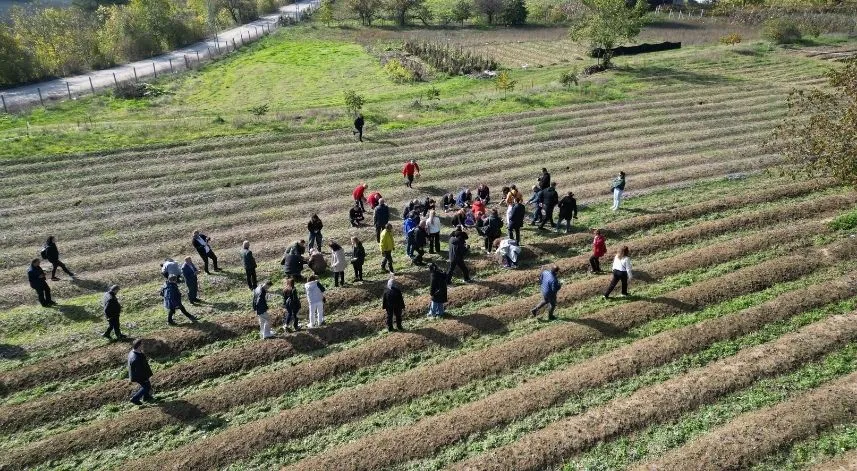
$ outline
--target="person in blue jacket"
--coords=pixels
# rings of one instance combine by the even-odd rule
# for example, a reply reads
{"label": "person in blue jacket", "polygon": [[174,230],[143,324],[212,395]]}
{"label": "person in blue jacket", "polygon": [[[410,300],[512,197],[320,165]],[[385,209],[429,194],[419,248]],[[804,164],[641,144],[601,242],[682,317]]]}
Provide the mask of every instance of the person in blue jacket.
{"label": "person in blue jacket", "polygon": [[554,312],[557,302],[557,294],[561,287],[561,284],[558,278],[559,269],[556,265],[541,272],[539,279],[540,289],[543,298],[542,302],[531,310],[531,315],[534,317],[538,315],[538,311],[543,307],[548,305],[548,320],[555,320]]}
{"label": "person in blue jacket", "polygon": [[155,400],[152,394],[152,387],[150,381],[151,376],[153,375],[146,356],[142,350],[143,339],[136,339],[133,343],[131,352],[129,352],[127,362],[129,374],[129,380],[138,384],[140,388],[129,400],[134,404],[140,406],[142,405],[141,399],[151,403]]}
{"label": "person in blue jacket", "polygon": [[173,315],[178,308],[191,322],[196,322],[197,318],[188,312],[183,305],[181,301],[181,294],[177,282],[177,277],[171,274],[162,287],[160,293],[164,301],[164,306],[168,313],[168,323],[171,325],[176,325],[176,323],[173,319]]}

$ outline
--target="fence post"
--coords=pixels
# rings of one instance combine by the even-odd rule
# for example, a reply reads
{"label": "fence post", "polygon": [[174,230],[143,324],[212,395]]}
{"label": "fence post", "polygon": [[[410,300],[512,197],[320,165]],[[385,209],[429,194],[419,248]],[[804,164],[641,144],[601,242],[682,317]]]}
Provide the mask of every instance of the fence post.
{"label": "fence post", "polygon": [[240,37],[242,46],[244,46],[244,43],[243,32],[244,31],[240,32]]}
{"label": "fence post", "polygon": [[116,88],[118,89],[118,80],[117,80],[115,72],[114,71],[113,75],[115,87]]}
{"label": "fence post", "polygon": [[43,97],[41,92],[40,87],[37,87],[37,89],[40,100],[41,105],[44,106],[44,104]]}
{"label": "fence post", "polygon": [[234,52],[237,49],[236,44],[234,40],[234,36],[233,38],[231,38],[233,49]]}
{"label": "fence post", "polygon": [[170,68],[170,72],[173,73],[174,73],[173,64],[171,58],[168,58]]}
{"label": "fence post", "polygon": [[69,99],[72,99],[72,95],[71,95],[69,82],[65,82],[67,87],[67,91]]}
{"label": "fence post", "polygon": [[155,63],[153,60],[152,64],[153,68],[154,77],[157,78],[157,72]]}
{"label": "fence post", "polygon": [[93,96],[95,93],[94,86],[90,75],[88,78]]}
{"label": "fence post", "polygon": [[212,56],[211,50],[210,46],[207,46],[208,52],[208,54],[209,60]]}
{"label": "fence post", "polygon": [[186,69],[190,69],[189,62],[187,58],[187,55],[183,55],[186,66]]}
{"label": "fence post", "polygon": [[138,78],[137,74],[136,67],[132,66],[132,68],[134,73],[135,83],[138,82]]}
{"label": "fence post", "polygon": [[196,54],[197,60],[199,66],[200,60],[199,51],[197,50],[196,52],[195,50]]}
{"label": "fence post", "polygon": [[4,113],[7,113],[8,115],[8,110],[6,102],[5,97],[4,95],[0,94],[0,100],[2,100],[3,110],[4,108]]}

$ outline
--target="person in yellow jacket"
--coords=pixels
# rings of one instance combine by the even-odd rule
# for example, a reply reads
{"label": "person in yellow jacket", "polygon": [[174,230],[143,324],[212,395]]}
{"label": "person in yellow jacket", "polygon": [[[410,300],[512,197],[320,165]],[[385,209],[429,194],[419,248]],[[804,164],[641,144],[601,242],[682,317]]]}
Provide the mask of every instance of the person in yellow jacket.
{"label": "person in yellow jacket", "polygon": [[394,248],[393,229],[392,224],[388,223],[382,231],[380,237],[379,245],[383,258],[380,269],[388,271],[390,274],[394,274],[392,255]]}
{"label": "person in yellow jacket", "polygon": [[523,197],[520,191],[516,187],[515,185],[510,185],[509,191],[506,195],[505,201],[506,205],[510,206],[516,203],[523,203]]}

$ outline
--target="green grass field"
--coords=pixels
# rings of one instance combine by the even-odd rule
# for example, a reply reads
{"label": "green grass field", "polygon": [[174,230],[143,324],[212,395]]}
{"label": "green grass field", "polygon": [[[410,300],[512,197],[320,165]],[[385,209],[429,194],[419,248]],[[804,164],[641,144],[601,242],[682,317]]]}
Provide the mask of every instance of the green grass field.
{"label": "green grass field", "polygon": [[[275,33],[247,50],[164,84],[171,94],[154,99],[126,101],[100,96],[2,119],[3,140],[0,174],[0,283],[0,469],[303,469],[310,470],[545,469],[586,470],[653,469],[800,469],[854,466],[857,399],[857,287],[854,283],[857,192],[828,179],[794,180],[780,174],[782,159],[759,146],[786,111],[785,99],[793,88],[825,87],[823,72],[837,64],[759,42],[737,46],[695,45],[664,53],[617,58],[615,69],[568,90],[556,83],[560,72],[579,64],[576,45],[539,36],[519,43],[494,30],[455,30],[461,46],[497,55],[520,85],[505,96],[486,80],[438,75],[429,83],[402,85],[391,83],[365,46],[370,30],[306,26]],[[503,184],[528,189],[546,166],[561,192],[574,191],[582,210],[569,235],[525,226],[521,267],[509,271],[475,248],[467,260],[477,282],[451,284],[446,319],[428,319],[428,273],[406,259],[398,216],[403,202],[486,183],[496,199]],[[306,237],[304,222],[313,211],[323,218],[325,241],[361,237],[367,246],[366,281],[335,288],[325,274],[327,326],[262,341],[238,256],[242,240],[251,241],[261,276],[282,287],[280,256],[290,241]],[[386,281],[372,228],[351,228],[345,217],[354,185],[365,181],[392,203],[396,236],[395,266],[406,297],[405,332],[386,333],[379,299]],[[202,322],[168,327],[158,293],[160,260],[195,255],[188,239],[195,228],[209,234],[225,271],[201,276],[201,304],[188,307]],[[124,333],[146,339],[158,404],[133,407],[124,362],[129,344],[102,339],[101,292],[119,282]],[[592,227],[606,231],[610,254],[624,244],[631,248],[635,273],[629,298],[601,299],[609,275],[587,273]],[[38,308],[24,272],[48,233],[56,235],[64,260],[80,277],[51,282],[58,307]],[[563,283],[555,322],[531,317],[529,310],[539,299],[537,276],[548,263],[559,266]],[[346,87],[366,95],[367,139],[361,145],[352,138],[341,102]],[[611,211],[607,185],[619,169],[628,173],[628,198],[617,212]],[[404,188],[399,171],[409,157],[424,168],[413,189]],[[440,101],[414,106],[413,101],[431,85],[441,90]],[[380,29],[381,42],[410,33]],[[247,109],[264,103],[272,108],[256,118]],[[427,256],[445,268],[446,241],[442,253]],[[274,299],[272,317],[279,327],[282,309]],[[21,123],[30,122],[31,137],[19,137]],[[482,246],[471,230],[471,248]],[[443,214],[445,240],[450,214]]]}

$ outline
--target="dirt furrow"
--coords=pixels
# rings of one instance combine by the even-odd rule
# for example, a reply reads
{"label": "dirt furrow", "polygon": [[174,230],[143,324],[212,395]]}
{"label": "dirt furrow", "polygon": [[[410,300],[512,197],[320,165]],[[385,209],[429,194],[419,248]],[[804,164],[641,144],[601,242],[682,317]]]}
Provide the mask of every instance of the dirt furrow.
{"label": "dirt furrow", "polygon": [[[748,469],[757,461],[791,443],[814,436],[823,430],[842,423],[853,422],[857,416],[857,373],[852,373],[799,396],[770,407],[739,416],[730,422],[679,448],[671,451],[659,459],[632,468],[637,471],[692,469],[698,471],[733,470]],[[812,469],[844,469],[855,470],[855,457],[853,456]]]}
{"label": "dirt furrow", "polygon": [[[725,395],[747,387],[760,378],[781,374],[822,356],[849,342],[857,340],[857,312],[825,319],[768,343],[741,351],[734,356],[694,370],[660,384],[638,390],[628,398],[618,399],[599,407],[554,423],[545,428],[527,435],[515,442],[452,466],[455,470],[533,470],[544,469],[589,448],[601,441],[616,437],[651,424],[660,423],[712,402]],[[826,401],[831,407],[832,414],[823,413],[817,405],[806,411],[820,411],[821,420],[853,414],[857,403],[857,373],[847,376],[848,389],[829,390],[825,397],[835,396],[834,392],[847,392],[851,398],[839,405]],[[687,467],[666,467],[658,469],[708,469],[699,461],[688,460],[683,462]],[[781,416],[781,422],[784,426],[796,416]],[[527,384],[519,392],[526,390],[531,394],[539,394]],[[711,469],[738,469],[729,466]],[[786,430],[796,430],[793,425]],[[756,434],[763,435],[758,428]]]}
{"label": "dirt furrow", "polygon": [[[127,464],[126,469],[188,469],[217,468],[258,451],[272,441],[283,441],[299,437],[323,427],[343,423],[435,391],[460,387],[473,379],[509,368],[504,359],[483,351],[449,360],[437,365],[418,369],[364,386],[343,391],[325,399],[282,412],[277,415],[227,430],[211,437],[154,457]],[[598,332],[617,333],[648,321],[698,309],[705,306],[770,287],[779,282],[797,279],[825,265],[835,263],[838,257],[857,253],[857,244],[848,241],[830,245],[827,252],[815,250],[759,264],[649,300],[636,301],[604,310],[570,323],[570,329],[579,329],[575,340],[581,343],[600,336]],[[542,358],[538,342],[516,339],[506,344],[510,352]],[[509,312],[526,312],[539,297],[513,302],[493,310]],[[50,444],[39,444],[32,447],[35,454]],[[70,440],[61,440],[56,446],[68,446]],[[23,464],[32,463],[28,457]],[[49,449],[56,450],[51,443]]]}
{"label": "dirt furrow", "polygon": [[[853,278],[847,277],[834,282],[817,285],[784,294],[775,299],[733,314],[661,333],[635,342],[579,364],[556,374],[537,379],[521,386],[531,391],[538,391],[537,395],[525,395],[515,390],[504,391],[439,415],[422,420],[412,425],[383,430],[299,463],[297,467],[305,469],[378,469],[433,455],[443,448],[465,439],[472,434],[499,427],[551,405],[559,403],[572,395],[615,381],[634,376],[647,369],[665,364],[681,356],[702,350],[715,342],[735,338],[752,332],[766,324],[789,318],[803,312],[854,296],[857,291]],[[569,335],[568,328],[554,328],[552,334]],[[595,336],[604,335],[594,326],[590,326]],[[515,406],[506,406],[514,401]],[[540,343],[549,340],[539,339]]]}
{"label": "dirt furrow", "polygon": [[[810,471],[854,471],[857,467],[857,449],[851,450],[831,460],[822,462],[808,469]],[[857,394],[852,392],[846,397],[849,399],[857,397]],[[854,405],[851,412],[852,414],[857,405]],[[825,401],[823,397],[821,401]]]}
{"label": "dirt furrow", "polygon": [[[672,222],[696,218],[706,214],[768,201],[774,201],[801,196],[832,186],[833,180],[813,180],[783,186],[764,191],[714,200],[687,206],[668,212],[637,216],[606,225],[604,229],[612,239],[626,234],[641,231]],[[126,353],[124,345],[110,345],[43,362],[0,374],[0,393],[5,394],[59,379],[90,374],[121,363]],[[240,336],[255,329],[253,316],[222,316],[215,322],[204,322],[188,328],[165,330],[151,333],[146,336],[155,344],[149,348],[153,356],[171,356],[219,340]],[[588,243],[590,234],[573,234],[562,241],[556,240],[534,247],[562,252],[569,246]],[[296,342],[313,342],[322,346],[328,329],[315,329],[312,336],[305,334],[289,337]],[[353,292],[344,290],[342,295],[335,291],[328,298],[332,305],[354,302]],[[471,285],[452,288],[449,295],[454,299],[456,292],[477,289]],[[837,202],[827,207],[819,206],[814,209],[819,212],[839,207]],[[359,324],[352,323],[346,327],[360,332]],[[417,283],[404,276],[399,279],[404,283]],[[506,274],[504,279],[514,279],[521,275]],[[635,253],[642,250],[638,242],[635,246]],[[373,316],[361,320],[378,321]],[[346,329],[337,329],[341,333],[347,333]],[[335,322],[331,327],[339,325]]]}
{"label": "dirt furrow", "polygon": [[[290,357],[300,351],[284,339],[280,341],[256,343],[228,350],[217,355],[179,364],[155,375],[152,381],[157,390],[173,389],[195,384],[207,379],[268,364]],[[118,380],[75,391],[50,395],[42,399],[0,408],[0,429],[10,433],[127,398],[131,387],[126,381]],[[701,263],[705,266],[779,244],[792,242],[811,234],[820,234],[829,231],[827,223],[816,221],[807,223],[795,220],[794,225],[740,238],[667,259],[661,265],[668,270],[656,269],[644,274],[648,282],[676,273],[694,263]],[[329,373],[341,374],[401,354],[402,350],[396,339],[386,339],[345,353],[339,353],[289,369],[306,384],[326,378]],[[726,227],[741,228],[768,226],[774,221],[761,215],[757,220],[750,215],[740,215],[740,220],[728,218],[676,231],[670,234],[629,241],[641,254],[650,253],[664,247],[673,248],[699,240]],[[445,345],[452,345],[469,335],[474,328],[479,332],[486,332],[473,322],[467,331],[435,332],[434,338],[425,334],[420,342],[411,342],[406,346],[408,351],[425,348],[442,339]],[[482,298],[501,293],[510,294],[526,286],[537,276],[536,270],[529,270],[517,279],[522,282],[499,281],[487,292],[475,295]],[[577,282],[567,288],[576,295],[565,300],[582,299],[595,295],[604,287],[602,278]],[[424,312],[427,299],[421,297],[413,302],[406,315],[410,317],[418,317]],[[248,384],[237,382],[236,390],[264,390],[276,395],[284,394],[286,390],[254,387],[251,379]],[[488,326],[489,330],[495,330],[509,321],[504,319]],[[579,266],[587,262],[584,256],[575,258],[573,262]],[[471,300],[451,299],[453,307]],[[317,362],[323,365],[331,363],[338,367],[318,367]],[[457,319],[457,324],[465,323],[467,317]],[[396,348],[384,347],[384,343],[392,343]],[[296,369],[307,370],[298,374]],[[382,319],[380,311],[375,317]],[[444,331],[441,326],[434,331]],[[709,258],[704,254],[715,254]],[[374,353],[363,353],[364,349]],[[288,385],[284,380],[281,387]]]}

